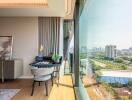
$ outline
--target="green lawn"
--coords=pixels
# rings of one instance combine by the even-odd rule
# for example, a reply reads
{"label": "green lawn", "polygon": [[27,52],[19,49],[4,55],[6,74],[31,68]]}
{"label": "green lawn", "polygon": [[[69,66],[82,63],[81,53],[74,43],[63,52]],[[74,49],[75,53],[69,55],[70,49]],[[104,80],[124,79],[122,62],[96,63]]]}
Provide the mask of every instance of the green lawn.
{"label": "green lawn", "polygon": [[91,61],[92,61],[97,65],[105,69],[109,69],[122,70],[126,70],[129,66],[126,65],[121,63],[117,63],[109,60],[95,59],[91,59]]}

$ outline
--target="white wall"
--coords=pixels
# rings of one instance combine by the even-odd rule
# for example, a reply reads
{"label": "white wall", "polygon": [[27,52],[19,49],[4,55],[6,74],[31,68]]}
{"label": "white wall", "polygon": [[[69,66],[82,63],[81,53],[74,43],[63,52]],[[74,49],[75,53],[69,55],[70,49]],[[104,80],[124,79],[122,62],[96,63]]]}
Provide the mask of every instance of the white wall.
{"label": "white wall", "polygon": [[[20,78],[31,78],[30,66],[29,65],[34,59],[35,56],[38,55],[38,18],[36,17],[6,17],[8,18],[3,17],[5,18],[0,18],[0,36],[8,36],[12,35],[13,37],[13,58],[19,58],[23,59],[23,76]],[[62,57],[63,55],[63,19],[61,19],[60,24],[60,42],[59,47],[60,45],[59,52],[59,53]],[[63,61],[61,68],[61,75],[65,74],[64,73],[64,63]]]}
{"label": "white wall", "polygon": [[14,17],[10,18],[0,18],[0,36],[3,35],[12,35],[13,37],[13,57],[16,58],[22,58],[23,60],[23,73],[24,77],[29,76],[31,76],[30,72],[30,68],[29,63],[31,63],[36,55],[38,55],[38,19],[39,18],[35,17],[30,18],[32,17],[27,18],[21,17],[13,18]]}

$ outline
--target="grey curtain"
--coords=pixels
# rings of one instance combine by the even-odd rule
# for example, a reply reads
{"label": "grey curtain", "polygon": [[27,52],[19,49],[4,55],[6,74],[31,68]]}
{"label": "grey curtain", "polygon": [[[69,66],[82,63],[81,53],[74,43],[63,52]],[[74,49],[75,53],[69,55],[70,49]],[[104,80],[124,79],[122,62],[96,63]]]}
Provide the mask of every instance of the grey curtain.
{"label": "grey curtain", "polygon": [[58,17],[40,17],[38,18],[39,22],[38,20],[39,30],[39,50],[41,45],[44,47],[43,54],[45,56],[47,56],[51,54],[52,53],[59,53],[59,45],[60,29],[60,18]]}
{"label": "grey curtain", "polygon": [[64,29],[64,50],[63,54],[64,52],[64,57],[66,57],[68,52],[67,53],[69,44],[70,43],[72,38],[74,34],[74,21],[72,20],[67,20],[65,21],[64,22],[63,29],[64,27],[63,31]]}

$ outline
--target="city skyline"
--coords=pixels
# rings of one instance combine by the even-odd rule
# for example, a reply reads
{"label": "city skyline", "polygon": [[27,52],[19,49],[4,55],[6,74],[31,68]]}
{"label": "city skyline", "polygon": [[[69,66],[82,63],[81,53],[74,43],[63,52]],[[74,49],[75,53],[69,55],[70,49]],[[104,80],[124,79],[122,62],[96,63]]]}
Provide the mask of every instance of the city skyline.
{"label": "city skyline", "polygon": [[132,23],[132,14],[131,9],[132,11],[132,5],[131,7],[132,1],[130,0],[96,0],[96,3],[95,0],[91,0],[89,4],[90,6],[85,6],[87,7],[83,12],[81,16],[80,23],[80,45],[85,45],[90,48],[98,46],[99,47],[105,47],[105,45],[109,44],[116,45],[118,49],[123,49],[127,48],[132,47],[132,27],[131,29]]}
{"label": "city skyline", "polygon": [[131,47],[120,49],[115,45],[109,44],[105,45],[104,47],[98,46],[90,48],[86,46],[81,46],[80,50],[83,51],[85,48],[85,52],[87,48],[87,50],[92,49],[90,50],[96,49],[97,51],[97,49],[101,51],[101,50],[104,51],[106,46],[113,45],[111,46],[116,46],[116,50],[132,50],[132,47]]}

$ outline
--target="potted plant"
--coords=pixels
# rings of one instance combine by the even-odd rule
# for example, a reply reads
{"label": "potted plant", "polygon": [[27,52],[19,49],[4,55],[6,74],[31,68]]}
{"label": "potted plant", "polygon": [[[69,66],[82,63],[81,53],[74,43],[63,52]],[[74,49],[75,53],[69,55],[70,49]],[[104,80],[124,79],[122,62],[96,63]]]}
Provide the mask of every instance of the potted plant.
{"label": "potted plant", "polygon": [[52,56],[52,60],[57,63],[59,63],[60,57],[58,54],[54,53]]}

